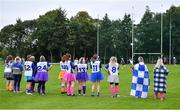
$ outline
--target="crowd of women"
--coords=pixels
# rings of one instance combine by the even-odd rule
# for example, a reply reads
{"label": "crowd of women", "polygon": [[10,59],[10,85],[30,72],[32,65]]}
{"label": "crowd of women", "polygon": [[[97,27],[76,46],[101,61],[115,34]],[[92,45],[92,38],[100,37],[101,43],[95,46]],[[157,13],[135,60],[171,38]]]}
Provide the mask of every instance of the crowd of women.
{"label": "crowd of women", "polygon": [[[58,78],[60,81],[60,92],[63,94],[67,94],[67,96],[75,96],[75,82],[78,81],[78,95],[86,96],[86,81],[90,80],[92,83],[91,96],[96,96],[94,95],[100,96],[100,89],[101,81],[104,80],[104,76],[101,70],[102,68],[106,68],[105,69],[108,75],[108,81],[110,85],[110,92],[112,97],[119,97],[119,65],[116,57],[112,56],[107,64],[103,67],[102,66],[99,56],[96,54],[94,54],[91,60],[88,64],[83,56],[78,61],[76,58],[76,62],[72,62],[71,56],[68,52],[67,54],[63,55],[60,62],[60,72]],[[45,85],[48,80],[48,71],[53,67],[46,60],[44,56],[40,56],[39,62],[35,62],[35,57],[31,55],[28,55],[25,62],[22,64],[22,59],[17,55],[14,60],[11,55],[8,55],[5,61],[4,77],[6,78],[6,91],[13,91],[16,93],[20,93],[20,87],[22,75],[24,72],[24,78],[26,82],[26,95],[30,95],[35,92],[34,88],[36,83],[38,83],[37,91],[40,96],[40,94],[44,95],[46,94]],[[132,83],[131,88],[130,95],[139,98],[147,98],[150,84],[149,72],[147,67],[142,57],[139,57],[138,60],[139,63],[135,65],[132,65]],[[168,70],[164,64],[162,59],[158,58],[157,62],[154,68],[154,99],[158,99],[163,100],[165,99],[166,88],[166,84],[167,80]],[[89,76],[88,71],[88,66],[90,63],[90,68],[91,72]],[[160,95],[158,98],[158,93]],[[94,92],[97,91],[97,93]]]}

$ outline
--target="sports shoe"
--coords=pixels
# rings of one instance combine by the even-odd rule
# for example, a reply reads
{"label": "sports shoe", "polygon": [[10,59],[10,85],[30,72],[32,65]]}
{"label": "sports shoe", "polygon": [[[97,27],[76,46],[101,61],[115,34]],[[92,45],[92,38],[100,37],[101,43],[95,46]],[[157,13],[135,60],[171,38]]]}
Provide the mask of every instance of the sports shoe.
{"label": "sports shoe", "polygon": [[28,95],[32,95],[32,93],[28,92],[25,93]]}
{"label": "sports shoe", "polygon": [[75,94],[71,94],[71,96],[75,96]]}

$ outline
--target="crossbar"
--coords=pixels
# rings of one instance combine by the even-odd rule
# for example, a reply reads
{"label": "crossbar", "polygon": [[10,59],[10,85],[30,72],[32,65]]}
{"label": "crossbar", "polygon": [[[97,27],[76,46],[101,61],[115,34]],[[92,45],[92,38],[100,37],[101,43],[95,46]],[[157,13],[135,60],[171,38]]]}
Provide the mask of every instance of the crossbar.
{"label": "crossbar", "polygon": [[149,54],[150,56],[150,54],[155,55],[161,55],[161,53],[133,53],[135,55],[140,55],[141,54],[141,55],[145,54]]}

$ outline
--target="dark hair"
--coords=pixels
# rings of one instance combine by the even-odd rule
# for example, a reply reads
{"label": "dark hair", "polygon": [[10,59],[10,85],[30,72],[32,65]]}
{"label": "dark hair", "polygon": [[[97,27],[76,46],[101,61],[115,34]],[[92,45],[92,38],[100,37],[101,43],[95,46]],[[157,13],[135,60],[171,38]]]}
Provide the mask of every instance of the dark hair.
{"label": "dark hair", "polygon": [[97,60],[98,56],[99,55],[95,54],[93,56],[93,62],[95,62]]}
{"label": "dark hair", "polygon": [[46,61],[45,57],[42,55],[40,57],[40,62]]}
{"label": "dark hair", "polygon": [[32,59],[30,59],[31,57],[30,53],[29,56],[28,54],[26,58],[28,58],[25,60],[29,61]]}
{"label": "dark hair", "polygon": [[14,60],[13,59],[12,55],[8,55],[6,58],[6,62],[7,64],[10,60]]}

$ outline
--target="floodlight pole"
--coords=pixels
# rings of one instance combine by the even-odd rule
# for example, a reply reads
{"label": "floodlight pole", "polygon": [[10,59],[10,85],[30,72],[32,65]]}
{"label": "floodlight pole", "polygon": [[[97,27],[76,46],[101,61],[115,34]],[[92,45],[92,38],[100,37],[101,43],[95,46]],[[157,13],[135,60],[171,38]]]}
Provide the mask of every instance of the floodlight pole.
{"label": "floodlight pole", "polygon": [[97,55],[99,55],[99,16],[98,14],[97,25]]}
{"label": "floodlight pole", "polygon": [[[163,56],[163,12],[161,12],[161,59]],[[162,9],[162,5],[161,3],[161,7]]]}
{"label": "floodlight pole", "polygon": [[172,37],[171,28],[172,28],[171,21],[171,11],[170,14],[170,23],[169,27],[170,25],[169,30],[169,64],[171,64],[171,54],[172,52],[171,53],[172,49],[171,51],[172,47],[171,38]]}
{"label": "floodlight pole", "polygon": [[133,60],[134,54],[134,25],[133,21],[134,23],[133,18],[133,11],[134,7],[132,5],[132,44],[131,42],[132,50],[132,57],[131,55],[132,59],[132,65],[134,60],[134,58]]}

